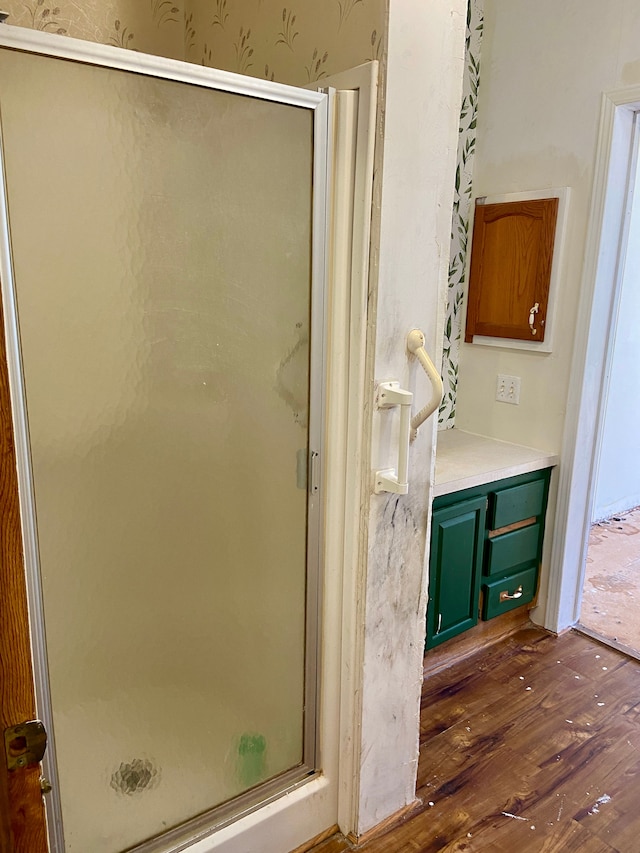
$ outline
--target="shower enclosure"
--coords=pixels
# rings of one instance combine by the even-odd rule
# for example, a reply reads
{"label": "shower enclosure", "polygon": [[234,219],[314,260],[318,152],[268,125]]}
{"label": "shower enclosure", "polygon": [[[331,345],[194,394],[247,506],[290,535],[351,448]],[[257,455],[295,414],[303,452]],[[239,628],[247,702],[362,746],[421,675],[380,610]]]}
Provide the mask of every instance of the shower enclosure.
{"label": "shower enclosure", "polygon": [[39,709],[49,731],[47,816],[51,849],[57,853],[100,853],[160,849],[267,801],[317,771],[316,716],[323,390],[326,96],[144,56],[34,34],[29,45],[13,45],[7,27],[0,60],[2,283]]}

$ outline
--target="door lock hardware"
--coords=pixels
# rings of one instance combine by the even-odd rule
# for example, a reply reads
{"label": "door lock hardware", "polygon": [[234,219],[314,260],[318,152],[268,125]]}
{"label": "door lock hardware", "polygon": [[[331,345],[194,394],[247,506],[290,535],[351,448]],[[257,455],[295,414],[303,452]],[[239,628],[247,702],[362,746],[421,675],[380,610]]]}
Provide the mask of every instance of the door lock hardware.
{"label": "door lock hardware", "polygon": [[8,770],[12,771],[17,769],[21,769],[38,764],[44,756],[47,744],[47,734],[43,723],[38,720],[24,722],[6,729],[4,733],[6,758]]}

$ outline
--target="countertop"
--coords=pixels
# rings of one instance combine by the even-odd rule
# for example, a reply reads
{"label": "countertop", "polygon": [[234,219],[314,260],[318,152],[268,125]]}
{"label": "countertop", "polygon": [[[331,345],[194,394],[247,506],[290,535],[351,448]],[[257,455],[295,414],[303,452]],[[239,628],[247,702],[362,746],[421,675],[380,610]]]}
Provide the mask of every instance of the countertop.
{"label": "countertop", "polygon": [[558,455],[545,451],[506,442],[467,432],[455,428],[438,432],[434,497],[557,465],[559,461]]}

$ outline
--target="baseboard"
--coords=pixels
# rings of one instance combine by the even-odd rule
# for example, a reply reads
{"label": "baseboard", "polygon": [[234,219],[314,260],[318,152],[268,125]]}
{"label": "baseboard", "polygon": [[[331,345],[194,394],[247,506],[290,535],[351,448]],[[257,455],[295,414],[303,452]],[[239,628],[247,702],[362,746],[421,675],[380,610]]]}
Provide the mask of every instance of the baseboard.
{"label": "baseboard", "polygon": [[356,850],[363,845],[394,827],[410,817],[414,812],[423,807],[423,804],[418,798],[411,803],[393,814],[366,832],[358,836],[352,833],[347,834],[347,838],[354,846]]}
{"label": "baseboard", "polygon": [[533,626],[530,620],[527,608],[519,608],[487,621],[479,621],[477,625],[462,634],[435,648],[427,651],[424,657],[423,668],[423,677],[435,674],[463,660],[482,649],[502,640],[514,633],[524,628]]}
{"label": "baseboard", "polygon": [[336,824],[296,848],[290,853],[308,853],[323,842],[340,833],[338,825]]}

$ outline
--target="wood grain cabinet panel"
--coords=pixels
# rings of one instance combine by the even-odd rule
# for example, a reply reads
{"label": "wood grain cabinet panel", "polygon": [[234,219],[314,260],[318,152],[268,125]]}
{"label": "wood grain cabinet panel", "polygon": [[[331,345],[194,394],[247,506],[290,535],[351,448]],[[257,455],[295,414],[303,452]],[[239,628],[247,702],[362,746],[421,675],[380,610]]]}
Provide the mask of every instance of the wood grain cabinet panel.
{"label": "wood grain cabinet panel", "polygon": [[472,342],[474,335],[515,339],[537,342],[544,340],[559,199],[549,198],[489,204],[476,201],[471,260],[465,342]]}

